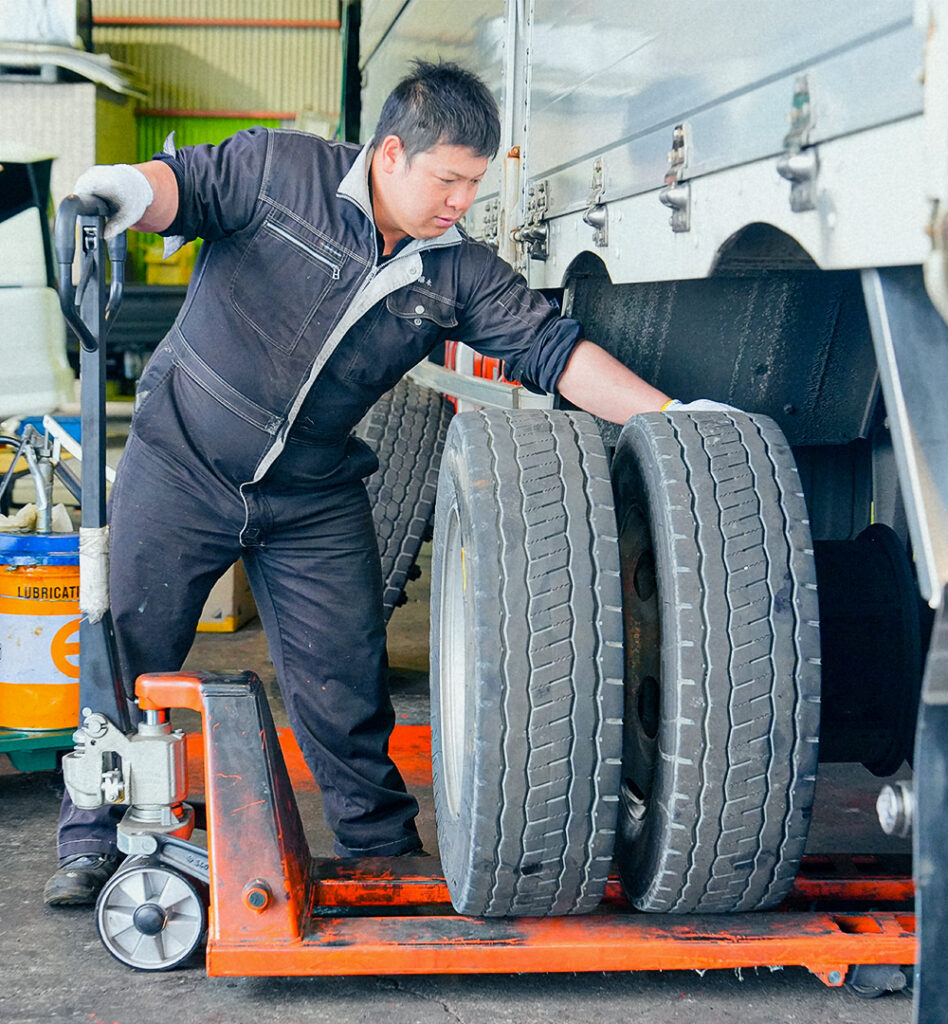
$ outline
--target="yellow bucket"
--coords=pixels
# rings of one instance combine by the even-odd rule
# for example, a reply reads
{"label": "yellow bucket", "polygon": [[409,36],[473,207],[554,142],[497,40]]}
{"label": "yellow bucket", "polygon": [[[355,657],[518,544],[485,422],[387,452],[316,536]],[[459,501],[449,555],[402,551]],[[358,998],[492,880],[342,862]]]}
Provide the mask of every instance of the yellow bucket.
{"label": "yellow bucket", "polygon": [[0,727],[21,730],[55,730],[77,727],[79,711],[79,575],[77,534],[35,535],[0,534]]}

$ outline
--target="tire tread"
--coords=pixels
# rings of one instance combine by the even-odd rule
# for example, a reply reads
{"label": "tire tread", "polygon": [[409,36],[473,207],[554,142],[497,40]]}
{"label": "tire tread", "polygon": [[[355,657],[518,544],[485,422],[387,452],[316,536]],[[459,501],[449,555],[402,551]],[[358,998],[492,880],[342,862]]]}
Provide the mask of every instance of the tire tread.
{"label": "tire tread", "polygon": [[404,379],[377,401],[356,427],[354,433],[371,447],[379,459],[379,468],[366,482],[378,541],[383,577],[383,605],[386,622],[399,602],[433,516],[441,459],[452,411],[447,401],[438,393]]}
{"label": "tire tread", "polygon": [[[470,850],[452,888],[451,869],[446,870],[455,906],[463,912],[489,916],[525,915],[536,916],[588,912],[598,904],[606,883],[615,833],[616,801],[606,799],[618,791],[622,690],[611,683],[622,675],[618,548],[607,459],[594,422],[587,414],[486,410],[458,417],[449,437],[445,466],[460,480],[454,447],[463,448],[465,476],[490,482],[492,521],[477,524],[497,545],[492,593],[482,595],[479,639],[499,653],[501,690],[492,736],[475,737],[481,780],[487,792],[472,811]],[[489,865],[472,863],[489,850]],[[492,714],[484,705],[484,722]]]}
{"label": "tire tread", "polygon": [[678,646],[678,682],[692,681],[686,692],[679,684],[672,750],[700,752],[696,758],[672,757],[662,791],[690,794],[691,800],[676,807],[679,828],[653,829],[648,854],[634,853],[624,875],[632,874],[633,901],[639,909],[675,912],[719,912],[766,908],[779,902],[792,884],[804,847],[816,764],[815,738],[818,730],[818,617],[806,511],[789,448],[770,420],[738,414],[639,416],[634,448],[648,458],[670,502],[665,526],[678,572],[674,574],[676,634],[696,641]]}

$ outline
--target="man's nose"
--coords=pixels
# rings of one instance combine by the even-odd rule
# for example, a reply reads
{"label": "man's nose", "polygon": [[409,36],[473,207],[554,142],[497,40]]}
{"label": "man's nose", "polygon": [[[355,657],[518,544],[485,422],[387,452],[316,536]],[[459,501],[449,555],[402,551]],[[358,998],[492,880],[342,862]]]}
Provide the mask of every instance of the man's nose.
{"label": "man's nose", "polygon": [[452,189],[447,198],[446,203],[451,209],[459,210],[463,211],[470,207],[476,197],[477,187],[477,183],[473,184],[464,184]]}

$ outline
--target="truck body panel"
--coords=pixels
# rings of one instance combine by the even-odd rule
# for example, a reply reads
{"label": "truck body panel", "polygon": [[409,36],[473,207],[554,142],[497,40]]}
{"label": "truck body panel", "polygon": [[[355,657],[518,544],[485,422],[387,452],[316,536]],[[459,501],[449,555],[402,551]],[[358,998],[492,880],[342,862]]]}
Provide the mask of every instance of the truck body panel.
{"label": "truck body panel", "polygon": [[[562,290],[565,310],[581,318],[588,334],[637,372],[684,401],[703,394],[773,416],[795,447],[840,446],[872,434],[879,394],[879,362],[856,271],[880,267],[923,266],[929,291],[945,307],[944,191],[947,111],[936,86],[945,80],[944,3],[874,2],[728,3],[696,2],[684,16],[647,3],[623,4],[621,19],[606,0],[486,0],[478,5],[414,0],[407,3],[366,7],[362,22],[372,46],[363,50],[363,134],[367,134],[388,91],[413,57],[453,59],[478,70],[494,92],[502,113],[503,142],[464,224],[473,235],[490,242],[539,289]],[[908,523],[917,550],[929,553],[922,582],[926,599],[937,605],[948,574],[937,537],[948,535],[948,487],[928,462],[939,458],[940,440],[923,443],[904,429],[897,440],[902,475],[921,458],[931,484],[914,488]],[[802,182],[779,169],[790,156],[811,161]],[[812,503],[827,510],[838,498],[815,495]],[[701,373],[695,374],[694,352],[702,352]],[[927,449],[913,458],[911,444]]]}

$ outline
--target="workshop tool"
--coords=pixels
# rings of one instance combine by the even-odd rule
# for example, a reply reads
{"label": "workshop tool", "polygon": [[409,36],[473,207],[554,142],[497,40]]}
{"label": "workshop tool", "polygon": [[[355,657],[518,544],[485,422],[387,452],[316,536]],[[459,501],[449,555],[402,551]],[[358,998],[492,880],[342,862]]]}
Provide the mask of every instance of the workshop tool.
{"label": "workshop tool", "polygon": [[[54,228],[54,247],[59,270],[59,294],[64,317],[80,342],[81,431],[85,458],[81,481],[81,514],[79,536],[80,594],[80,708],[94,707],[126,731],[131,726],[128,704],[118,669],[113,627],[108,606],[108,529],[106,520],[105,335],[122,301],[127,240],[123,233],[107,245],[112,279],[106,294],[106,259],[102,241],[105,222],[111,212],[108,204],[100,198],[69,195],[60,206]],[[73,264],[78,236],[80,256],[78,285],[73,284]]]}
{"label": "workshop tool", "polygon": [[[112,280],[106,293],[106,264],[103,230],[111,208],[100,198],[68,196],[59,207],[54,233],[61,305],[67,321],[80,341],[81,429],[83,440],[83,468],[81,482],[81,523],[79,533],[79,607],[81,612],[79,646],[79,705],[82,725],[76,735],[86,737],[104,731],[104,723],[123,739],[139,716],[121,677],[108,598],[108,528],[106,520],[106,435],[105,428],[106,336],[122,300],[127,243],[124,232],[107,245]],[[183,805],[177,790],[168,797],[167,787],[161,788],[161,800],[150,793],[184,757],[183,733],[172,734],[167,718],[156,727],[154,715],[147,715],[127,742],[134,742],[138,735],[153,739],[146,752],[157,755],[158,763],[139,757],[137,787],[143,805],[129,809],[130,829],[141,819],[152,830],[190,836],[194,817],[192,809]],[[127,793],[126,777],[113,762],[122,759],[122,746],[99,762],[102,773],[94,797],[70,784],[76,806],[92,807],[121,802]],[[75,287],[72,276],[77,236],[79,244],[79,282]],[[62,759],[68,786],[75,754],[68,754]]]}
{"label": "workshop tool", "polygon": [[[182,673],[140,676],[135,687],[141,709],[159,728],[170,708],[188,708],[202,713],[208,849],[122,822],[119,847],[135,855],[104,887],[97,908],[97,924],[105,947],[120,960],[139,969],[167,969],[185,961],[198,943],[194,924],[203,887],[208,885],[210,905],[206,963],[210,975],[324,975],[736,968],[793,964],[805,966],[829,986],[859,983],[877,993],[906,984],[899,967],[914,961],[915,932],[909,864],[886,865],[875,858],[808,858],[789,898],[777,912],[727,915],[661,916],[630,913],[616,881],[610,881],[602,908],[594,915],[558,918],[476,919],[452,912],[446,886],[434,860],[406,858],[338,861],[311,857],[263,685],[251,672],[229,677]],[[121,757],[121,783],[127,801],[156,799],[160,787],[149,777],[140,789],[137,781],[160,761],[147,746],[167,744],[167,736],[127,738],[98,715],[76,734],[81,745],[68,761],[67,781],[75,802],[100,798],[111,751]],[[175,765],[182,774],[162,779],[169,801],[183,799],[185,765]]]}
{"label": "workshop tool", "polygon": [[[105,223],[112,210],[101,198],[70,195],[59,207],[54,232],[56,258],[59,266],[59,296],[65,319],[80,341],[81,431],[83,440],[79,545],[79,608],[81,613],[79,645],[79,701],[81,724],[74,736],[80,750],[63,758],[64,777],[76,806],[87,808],[131,801],[131,749],[136,748],[134,802],[119,827],[118,847],[125,852],[141,852],[139,829],[146,830],[145,852],[151,852],[155,834],[172,838],[190,836],[194,822],[194,810],[183,802],[185,746],[183,732],[172,732],[167,715],[140,714],[121,677],[108,595],[108,537],[106,491],[106,441],[105,420],[106,336],[122,301],[127,243],[124,232],[107,244],[111,283],[106,291],[106,247],[103,243]],[[164,948],[180,933],[179,921],[156,916],[150,905],[134,916],[134,927]],[[90,758],[80,762],[80,752],[95,748],[99,738],[107,734],[116,742],[95,760],[98,773],[91,792],[83,788],[77,764],[89,765]],[[204,902],[196,895],[196,920],[187,926],[191,949],[204,935]],[[160,876],[165,894],[178,888],[190,893],[194,886],[185,878],[174,873]],[[78,285],[72,283],[77,237],[79,245]],[[126,860],[123,871],[135,865]]]}

